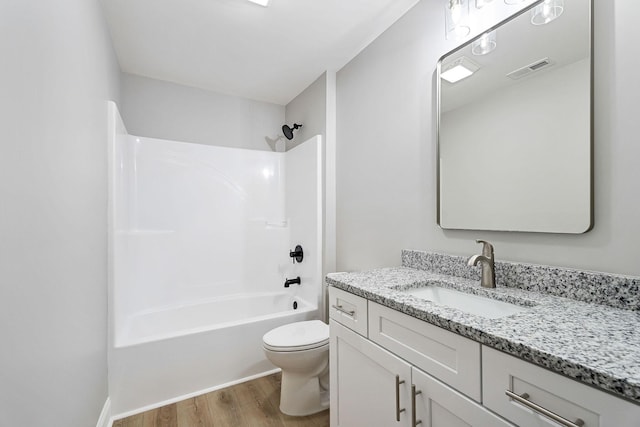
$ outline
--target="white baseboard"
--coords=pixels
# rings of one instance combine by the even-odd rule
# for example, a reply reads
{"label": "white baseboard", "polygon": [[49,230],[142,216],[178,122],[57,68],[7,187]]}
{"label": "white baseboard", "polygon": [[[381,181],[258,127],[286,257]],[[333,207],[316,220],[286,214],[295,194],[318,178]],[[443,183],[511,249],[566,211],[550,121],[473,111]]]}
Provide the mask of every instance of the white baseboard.
{"label": "white baseboard", "polygon": [[111,412],[111,401],[108,396],[104,405],[96,425],[96,427],[112,427]]}
{"label": "white baseboard", "polygon": [[233,381],[205,389],[179,396],[160,402],[159,402],[119,414],[112,415],[109,424],[104,426],[105,427],[110,427],[114,420],[131,416],[183,400],[235,385],[273,374],[281,371],[280,367],[275,369],[249,376]]}

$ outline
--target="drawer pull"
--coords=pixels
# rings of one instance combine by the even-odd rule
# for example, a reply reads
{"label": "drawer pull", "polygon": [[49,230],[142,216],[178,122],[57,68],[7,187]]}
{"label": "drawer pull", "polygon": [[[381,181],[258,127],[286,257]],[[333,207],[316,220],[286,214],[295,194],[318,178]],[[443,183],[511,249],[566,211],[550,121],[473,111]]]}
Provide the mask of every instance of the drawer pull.
{"label": "drawer pull", "polygon": [[400,419],[400,414],[405,411],[405,408],[400,409],[400,385],[405,383],[405,381],[400,379],[399,375],[396,375],[395,385],[396,397],[396,419],[399,423]]}
{"label": "drawer pull", "polygon": [[344,309],[342,305],[332,305],[332,308],[339,312],[347,315],[351,317],[354,317],[355,313],[355,310],[348,310]]}
{"label": "drawer pull", "polygon": [[529,395],[526,393],[519,395],[510,391],[511,390],[505,390],[505,394],[512,399],[516,401],[526,407],[566,427],[580,427],[584,426],[584,421],[578,418],[574,422],[570,421],[555,413],[551,411],[528,400]]}
{"label": "drawer pull", "polygon": [[422,391],[420,390],[416,391],[416,387],[413,383],[412,386],[412,427],[416,427],[423,422],[420,420],[416,420],[416,396],[422,393]]}

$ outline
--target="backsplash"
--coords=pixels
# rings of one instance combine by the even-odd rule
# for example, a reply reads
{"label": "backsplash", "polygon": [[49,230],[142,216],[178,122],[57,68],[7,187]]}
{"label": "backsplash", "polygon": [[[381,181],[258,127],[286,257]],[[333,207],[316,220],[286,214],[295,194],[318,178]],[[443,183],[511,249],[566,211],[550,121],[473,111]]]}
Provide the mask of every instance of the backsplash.
{"label": "backsplash", "polygon": [[[509,287],[540,292],[584,302],[607,305],[613,307],[628,310],[640,310],[640,277],[627,276],[557,267],[513,262],[495,261],[496,285],[500,287]],[[467,257],[411,250],[402,250],[402,266],[480,281],[480,267],[467,266]]]}

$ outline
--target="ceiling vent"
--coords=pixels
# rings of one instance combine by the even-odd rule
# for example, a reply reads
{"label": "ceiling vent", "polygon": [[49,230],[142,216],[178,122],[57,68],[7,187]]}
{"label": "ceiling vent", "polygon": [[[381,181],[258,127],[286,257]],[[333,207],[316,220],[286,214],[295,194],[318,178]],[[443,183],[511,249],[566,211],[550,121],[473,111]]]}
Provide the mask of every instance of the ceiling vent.
{"label": "ceiling vent", "polygon": [[524,67],[518,69],[511,72],[507,74],[507,78],[508,77],[515,80],[523,77],[532,73],[548,67],[554,64],[549,58],[544,58]]}

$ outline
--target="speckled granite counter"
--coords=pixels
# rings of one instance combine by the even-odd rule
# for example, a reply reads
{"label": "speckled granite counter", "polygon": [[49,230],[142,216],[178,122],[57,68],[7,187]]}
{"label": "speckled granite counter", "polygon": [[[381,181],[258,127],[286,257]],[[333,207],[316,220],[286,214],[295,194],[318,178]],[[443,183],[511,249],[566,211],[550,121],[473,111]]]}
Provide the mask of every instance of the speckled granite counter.
{"label": "speckled granite counter", "polygon": [[[597,304],[556,296],[543,291],[500,286],[494,289],[481,288],[477,280],[408,267],[397,267],[350,273],[333,273],[326,276],[328,284],[472,339],[476,341],[625,398],[640,404],[640,312],[636,309],[620,309],[602,303]],[[414,297],[401,291],[409,288],[421,287],[434,282],[443,286],[528,307],[524,312],[497,319],[490,319],[470,314]],[[640,298],[628,289],[638,285],[636,278],[624,278],[621,292]],[[419,263],[406,261],[421,253],[404,251],[402,263],[425,268]],[[444,255],[424,253],[427,258]]]}

